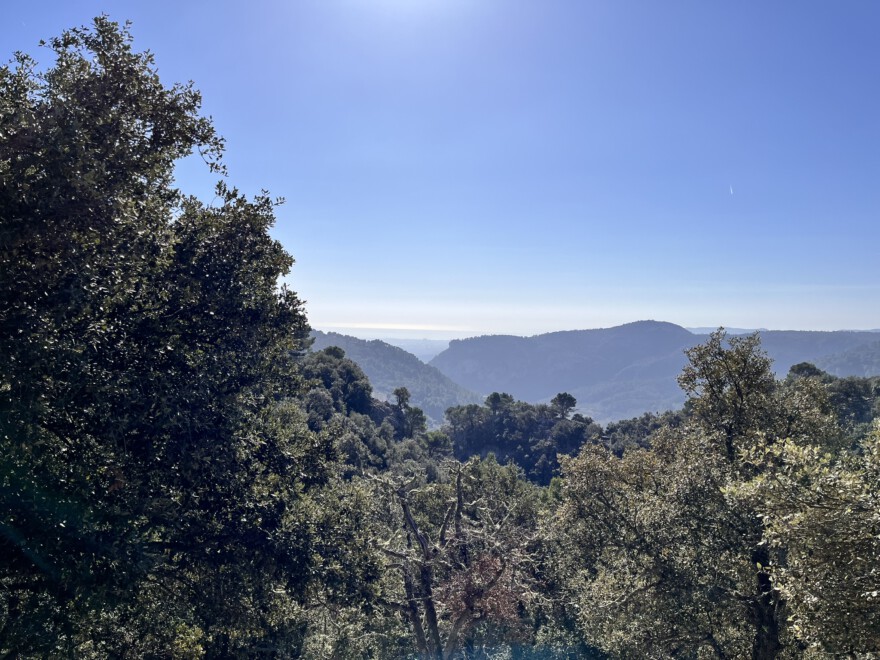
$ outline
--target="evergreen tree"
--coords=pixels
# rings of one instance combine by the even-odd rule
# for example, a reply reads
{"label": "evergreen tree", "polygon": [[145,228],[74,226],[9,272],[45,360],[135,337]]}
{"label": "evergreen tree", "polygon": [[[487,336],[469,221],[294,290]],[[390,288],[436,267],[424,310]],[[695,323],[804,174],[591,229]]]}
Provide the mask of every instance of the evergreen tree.
{"label": "evergreen tree", "polygon": [[318,508],[322,487],[330,478],[334,450],[330,436],[311,432],[299,407],[287,399],[297,388],[295,361],[309,330],[298,297],[277,284],[293,261],[267,232],[274,220],[274,202],[264,195],[250,200],[221,184],[211,207],[184,195],[172,185],[174,161],[196,150],[219,172],[222,141],[199,113],[200,95],[190,86],[163,87],[149,54],[133,51],[128,29],[101,17],[91,27],[70,30],[48,43],[56,62],[45,69],[24,54],[0,69],[0,448],[0,652],[4,655],[248,655],[255,651],[294,654],[302,631],[292,612],[334,556],[341,564],[354,556],[340,539],[351,532],[339,506]]}

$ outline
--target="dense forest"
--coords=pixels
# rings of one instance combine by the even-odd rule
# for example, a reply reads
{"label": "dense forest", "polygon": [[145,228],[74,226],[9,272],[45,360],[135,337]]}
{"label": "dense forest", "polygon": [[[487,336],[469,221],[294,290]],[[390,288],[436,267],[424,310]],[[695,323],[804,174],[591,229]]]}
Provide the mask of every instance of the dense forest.
{"label": "dense forest", "polygon": [[5,657],[147,658],[260,657],[357,658],[866,657],[880,649],[880,378],[835,375],[803,362],[778,379],[757,335],[727,336],[721,329],[685,351],[678,381],[686,400],[682,409],[601,425],[577,411],[577,398],[562,388],[546,404],[525,403],[503,392],[447,409],[441,428],[428,430],[427,417],[402,385],[381,401],[361,368],[338,345],[310,351],[309,324],[297,294],[278,284],[294,262],[269,234],[277,202],[264,194],[251,199],[222,182],[211,204],[187,195],[173,184],[174,162],[195,151],[221,177],[223,142],[200,112],[200,96],[191,85],[163,86],[149,54],[135,51],[127,29],[101,17],[48,42],[56,61],[46,66],[21,53],[0,70],[0,462],[0,656]]}
{"label": "dense forest", "polygon": [[336,333],[313,331],[311,350],[319,350],[332,346],[340,347],[367,375],[377,398],[391,400],[395,389],[404,385],[409,391],[413,402],[425,412],[429,419],[429,426],[438,426],[443,420],[446,409],[453,406],[480,402],[483,398],[455,383],[437,369],[426,364],[409,352],[380,340],[368,341]]}

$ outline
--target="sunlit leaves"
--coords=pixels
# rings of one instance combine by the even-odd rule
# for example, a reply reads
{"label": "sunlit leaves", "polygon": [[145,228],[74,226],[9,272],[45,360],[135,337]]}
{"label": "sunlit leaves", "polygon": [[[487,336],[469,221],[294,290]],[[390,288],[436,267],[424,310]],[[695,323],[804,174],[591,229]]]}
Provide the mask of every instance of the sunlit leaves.
{"label": "sunlit leaves", "polygon": [[[70,30],[47,44],[55,63],[42,69],[24,55],[0,71],[0,362],[0,481],[2,572],[1,654],[150,655],[246,654],[256,643],[293,655],[302,636],[289,612],[320,579],[323,560],[337,552],[336,566],[362,559],[353,542],[323,542],[345,532],[345,519],[313,503],[331,477],[334,438],[311,431],[297,405],[289,401],[298,383],[294,361],[306,341],[307,326],[299,299],[278,283],[293,261],[269,234],[276,203],[263,193],[252,200],[221,184],[211,207],[182,195],[173,185],[173,162],[197,149],[217,172],[223,142],[199,111],[200,97],[191,85],[164,87],[148,54],[134,52],[128,31],[102,16],[89,27]],[[332,598],[355,587],[348,579]]]}
{"label": "sunlit leaves", "polygon": [[732,494],[762,511],[765,540],[770,546],[784,550],[784,559],[772,567],[774,581],[789,603],[789,618],[794,636],[817,651],[829,654],[877,653],[880,649],[880,605],[876,595],[880,582],[880,428],[866,439],[858,454],[835,454],[819,443],[807,445],[790,441],[762,450],[764,456],[752,458],[775,464],[777,468],[731,490]]}

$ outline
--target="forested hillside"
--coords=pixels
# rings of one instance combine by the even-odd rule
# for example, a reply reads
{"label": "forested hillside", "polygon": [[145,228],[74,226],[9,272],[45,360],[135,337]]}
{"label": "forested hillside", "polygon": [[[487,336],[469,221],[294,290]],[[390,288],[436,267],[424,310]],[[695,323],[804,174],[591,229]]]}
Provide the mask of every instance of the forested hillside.
{"label": "forested hillside", "polygon": [[[340,346],[312,347],[302,302],[280,282],[294,261],[270,235],[277,203],[264,194],[251,199],[222,182],[209,205],[174,187],[174,162],[196,151],[222,176],[223,142],[200,112],[200,95],[190,86],[164,86],[149,55],[134,50],[128,29],[102,17],[47,43],[53,61],[39,64],[21,53],[0,72],[0,656],[6,658],[148,658],[473,659],[876,657],[880,652],[880,378],[836,377],[804,361],[778,378],[758,336],[729,337],[720,331],[694,341],[672,324],[640,324],[594,333],[462,342],[450,349],[473,360],[462,370],[478,378],[481,344],[497,365],[517,354],[532,371],[544,360],[575,379],[592,355],[597,375],[617,377],[630,366],[652,375],[687,341],[677,379],[685,406],[674,413],[638,415],[603,427],[580,412],[566,381],[534,388],[510,366],[494,369],[528,392],[552,392],[537,405],[495,390],[483,402],[451,407],[445,426],[433,431],[406,386],[380,401],[363,369]],[[581,360],[565,370],[562,355]],[[619,351],[640,358],[619,363]],[[641,346],[644,329],[655,339]]]}
{"label": "forested hillside", "polygon": [[880,374],[880,340],[870,343],[862,344],[845,351],[831,354],[816,360],[816,365],[834,375],[841,376],[874,376]]}
{"label": "forested hillside", "polygon": [[483,398],[455,383],[434,367],[425,364],[407,351],[379,340],[368,341],[336,333],[313,331],[314,349],[319,350],[331,346],[337,346],[343,349],[346,355],[359,365],[367,375],[377,398],[391,399],[395,388],[406,387],[410,394],[412,404],[422,409],[428,415],[430,424],[435,425],[442,423],[446,409],[455,406],[481,402]]}
{"label": "forested hillside", "polygon": [[[862,350],[870,345],[879,343],[877,333],[873,332],[840,331],[830,332],[781,331],[761,331],[761,343],[773,361],[774,371],[781,377],[794,365],[801,362],[821,363],[838,355],[855,351],[855,355],[860,355]],[[880,371],[871,371],[867,364],[852,364],[852,370],[841,368],[836,375],[843,376],[855,376],[880,375]]]}
{"label": "forested hillside", "polygon": [[[580,411],[603,423],[633,417],[645,411],[658,412],[679,408],[685,401],[675,379],[685,363],[685,350],[705,340],[705,336],[694,334],[674,324],[651,321],[642,321],[612,328],[549,333],[532,337],[488,336],[452,341],[449,348],[429,362],[453,380],[476,392],[487,394],[493,391],[503,391],[530,402],[546,402],[560,390],[566,391],[578,398]],[[870,345],[876,345],[877,335],[871,332],[824,332],[762,331],[761,338],[777,376],[783,377],[793,365],[804,361],[832,365],[835,375],[879,375],[873,365]]]}

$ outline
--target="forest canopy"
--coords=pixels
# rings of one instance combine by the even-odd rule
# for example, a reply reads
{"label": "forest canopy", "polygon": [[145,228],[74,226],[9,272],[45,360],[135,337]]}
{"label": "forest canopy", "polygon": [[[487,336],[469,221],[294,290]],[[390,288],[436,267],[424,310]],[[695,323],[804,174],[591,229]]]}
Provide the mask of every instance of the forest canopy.
{"label": "forest canopy", "polygon": [[299,296],[279,283],[294,261],[270,235],[277,203],[265,193],[250,199],[222,180],[210,205],[175,187],[174,163],[195,152],[220,176],[224,143],[200,111],[200,96],[192,85],[163,85],[150,54],[135,51],[129,29],[102,17],[47,42],[51,65],[20,54],[0,70],[0,653],[4,657],[290,657],[335,658],[812,657],[880,654],[880,386],[876,378],[838,378],[810,364],[795,365],[784,380],[776,380],[758,335],[728,337],[721,329],[688,351],[679,382],[687,397],[684,409],[601,425],[577,412],[577,398],[562,390],[547,404],[528,404],[502,392],[447,410],[445,424],[434,431],[402,385],[379,401],[362,369],[337,346],[309,352],[309,325]]}

